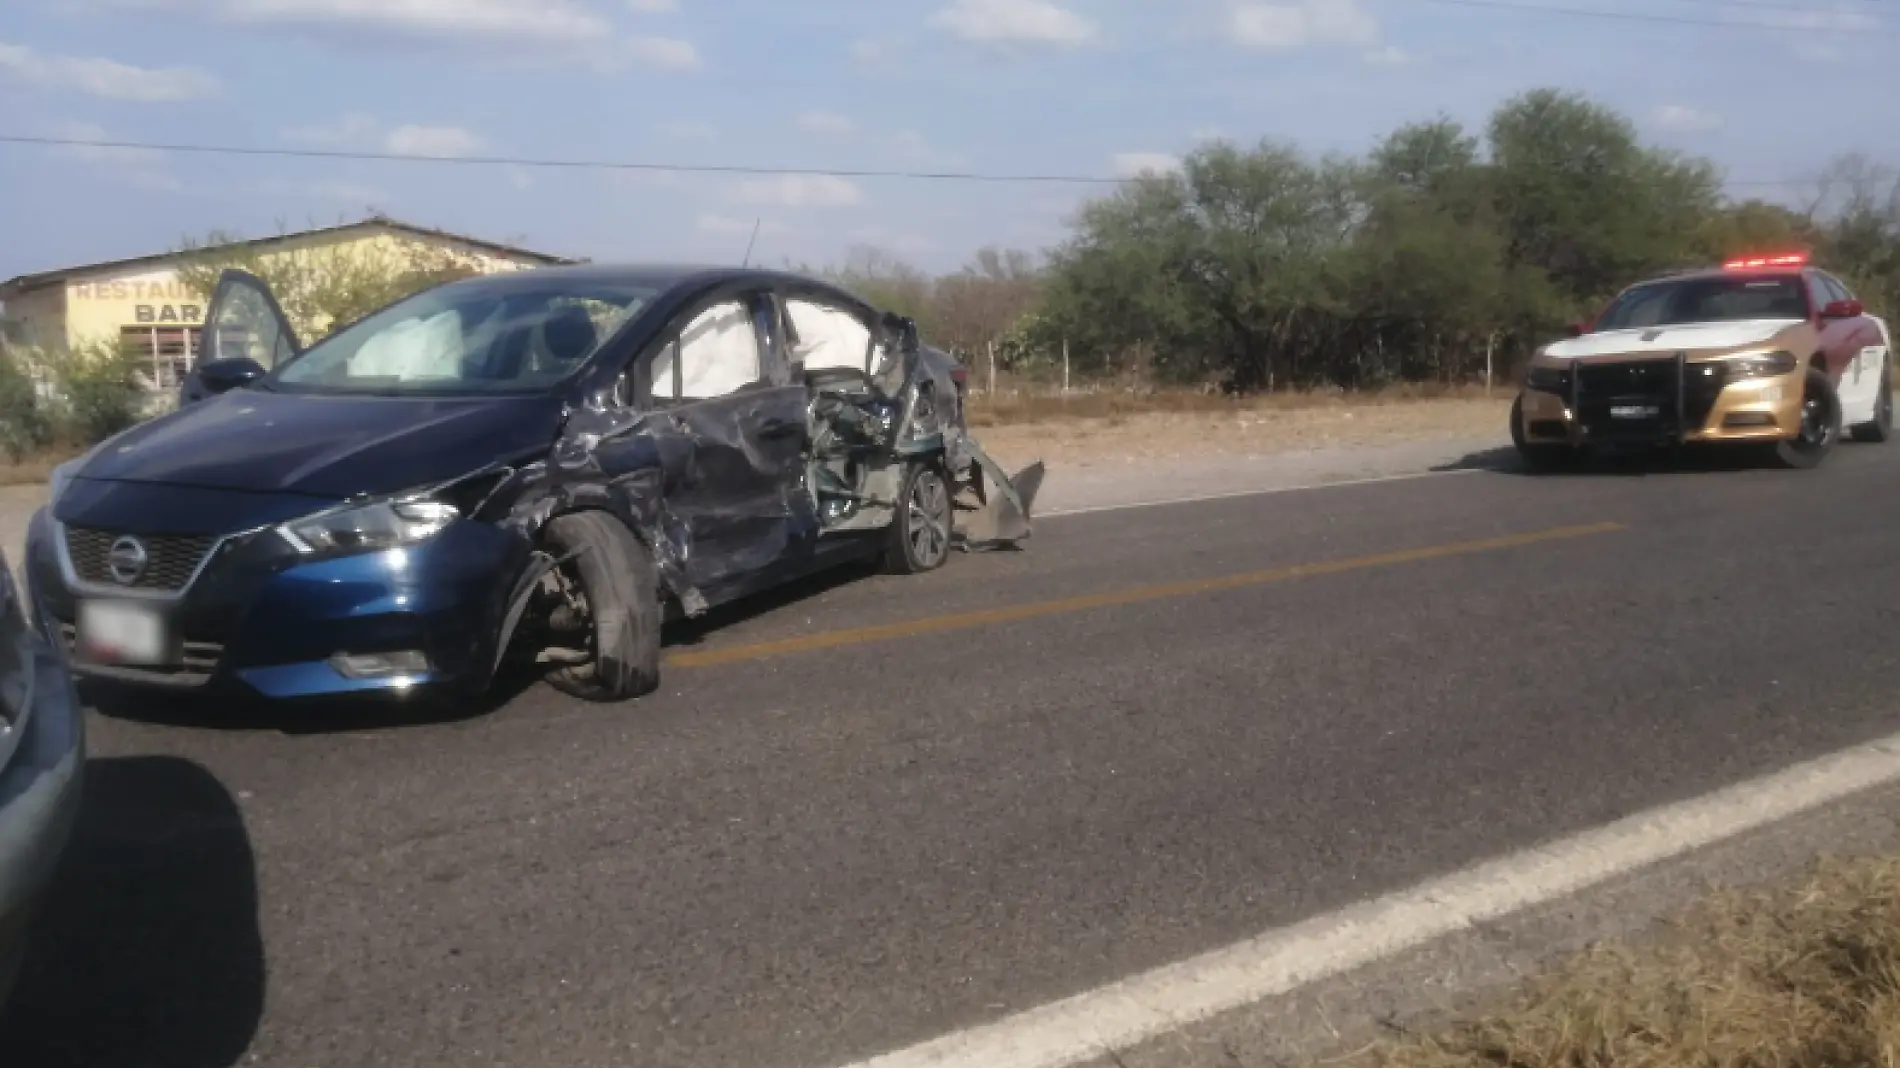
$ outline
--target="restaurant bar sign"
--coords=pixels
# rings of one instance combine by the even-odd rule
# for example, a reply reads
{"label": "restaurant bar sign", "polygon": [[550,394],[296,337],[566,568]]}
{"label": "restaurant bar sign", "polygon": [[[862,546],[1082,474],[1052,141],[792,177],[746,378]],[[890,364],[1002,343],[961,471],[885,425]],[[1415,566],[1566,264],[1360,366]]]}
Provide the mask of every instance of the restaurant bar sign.
{"label": "restaurant bar sign", "polygon": [[129,310],[129,318],[122,316],[122,321],[139,324],[202,324],[203,307],[197,294],[187,285],[175,280],[133,280],[76,285],[70,291],[71,299],[88,302],[117,304]]}

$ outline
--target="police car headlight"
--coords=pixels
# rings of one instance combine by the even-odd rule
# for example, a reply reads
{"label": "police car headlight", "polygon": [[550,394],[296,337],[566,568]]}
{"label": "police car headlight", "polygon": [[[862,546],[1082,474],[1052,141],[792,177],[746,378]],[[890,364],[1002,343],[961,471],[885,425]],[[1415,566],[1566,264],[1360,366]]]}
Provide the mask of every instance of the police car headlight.
{"label": "police car headlight", "polygon": [[1784,350],[1767,353],[1738,355],[1722,361],[1726,369],[1726,376],[1730,381],[1778,376],[1792,372],[1799,366],[1799,359],[1793,354]]}
{"label": "police car headlight", "polygon": [[1526,379],[1526,387],[1542,391],[1560,392],[1568,387],[1568,369],[1554,366],[1533,364],[1528,369]]}

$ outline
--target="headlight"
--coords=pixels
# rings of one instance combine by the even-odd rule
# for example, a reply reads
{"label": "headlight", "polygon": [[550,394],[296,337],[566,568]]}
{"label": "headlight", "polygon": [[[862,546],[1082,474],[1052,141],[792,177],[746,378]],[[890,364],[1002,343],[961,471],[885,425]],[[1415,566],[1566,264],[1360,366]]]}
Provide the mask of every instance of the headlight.
{"label": "headlight", "polygon": [[1726,358],[1722,362],[1727,370],[1726,377],[1731,381],[1751,378],[1772,377],[1790,373],[1798,367],[1799,361],[1792,353],[1783,351],[1761,354],[1750,354]]}
{"label": "headlight", "polygon": [[409,499],[377,502],[330,511],[281,525],[277,530],[300,554],[323,555],[379,551],[414,545],[433,537],[460,517],[460,511],[453,505],[430,499]]}
{"label": "headlight", "polygon": [[1569,373],[1567,368],[1545,365],[1532,364],[1528,370],[1526,380],[1527,387],[1536,390],[1552,392],[1562,392],[1568,388]]}

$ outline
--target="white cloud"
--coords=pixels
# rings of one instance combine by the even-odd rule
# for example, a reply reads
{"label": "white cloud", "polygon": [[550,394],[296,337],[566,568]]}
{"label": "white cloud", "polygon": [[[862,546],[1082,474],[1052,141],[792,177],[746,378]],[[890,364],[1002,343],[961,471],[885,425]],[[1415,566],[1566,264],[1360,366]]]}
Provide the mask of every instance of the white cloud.
{"label": "white cloud", "polygon": [[1275,50],[1285,50],[1318,45],[1345,45],[1370,46],[1378,41],[1379,27],[1376,19],[1358,5],[1358,0],[1301,0],[1292,4],[1239,4],[1231,10],[1227,34],[1235,43],[1248,47]]}
{"label": "white cloud", "polygon": [[383,140],[386,151],[399,155],[426,157],[464,157],[479,151],[485,143],[478,135],[460,127],[407,124],[390,130]]}
{"label": "white cloud", "polygon": [[1798,12],[1782,11],[1762,11],[1759,20],[1766,25],[1788,29],[1848,32],[1857,32],[1875,29],[1881,26],[1880,21],[1860,10],[1848,10],[1846,5],[1837,5],[1831,9],[1818,7],[1814,10]]}
{"label": "white cloud", "polygon": [[1117,154],[1112,157],[1112,165],[1117,176],[1127,178],[1137,177],[1146,174],[1164,174],[1176,171],[1181,167],[1181,159],[1170,154],[1155,152],[1129,152]]}
{"label": "white cloud", "polygon": [[1653,123],[1662,129],[1678,131],[1705,131],[1717,128],[1722,124],[1719,116],[1680,104],[1667,104],[1656,108],[1652,115]]}
{"label": "white cloud", "polygon": [[803,114],[798,120],[799,127],[807,132],[831,136],[848,136],[856,131],[856,123],[848,117],[829,112],[814,111]]}
{"label": "white cloud", "polygon": [[697,221],[698,228],[703,232],[725,235],[750,235],[756,223],[761,235],[784,233],[786,229],[785,224],[772,220],[760,220],[709,213],[700,215]]}
{"label": "white cloud", "polygon": [[1410,62],[1410,56],[1404,51],[1395,45],[1389,45],[1371,50],[1365,53],[1363,57],[1366,63],[1381,66],[1400,66]]}
{"label": "white cloud", "polygon": [[282,134],[285,139],[319,145],[337,145],[361,143],[374,138],[380,127],[379,121],[373,116],[361,113],[350,113],[330,121],[286,129]]}
{"label": "white cloud", "polygon": [[209,16],[224,22],[328,30],[356,30],[432,38],[518,42],[577,42],[609,38],[613,29],[606,19],[574,0],[106,0],[114,6],[164,9]]}
{"label": "white cloud", "polygon": [[660,14],[676,12],[678,8],[677,0],[628,0],[628,6],[633,12],[644,14]]}
{"label": "white cloud", "polygon": [[951,5],[938,11],[930,20],[931,25],[964,40],[988,44],[1033,43],[1071,47],[1089,42],[1098,36],[1099,30],[1095,23],[1049,0],[955,0]]}
{"label": "white cloud", "polygon": [[732,190],[732,198],[741,203],[774,205],[788,207],[818,207],[829,208],[853,206],[862,203],[864,199],[862,191],[857,185],[841,177],[826,175],[788,174],[740,182]]}
{"label": "white cloud", "polygon": [[484,139],[464,127],[448,125],[403,124],[390,127],[374,116],[363,113],[348,113],[335,119],[286,129],[280,134],[286,140],[330,147],[374,149],[397,155],[436,157],[462,157],[474,154],[486,146]]}
{"label": "white cloud", "polygon": [[99,57],[78,57],[44,54],[24,46],[0,42],[0,78],[39,88],[58,91],[76,92],[103,99],[148,103],[178,102],[213,96],[220,86],[216,78],[204,71],[188,67],[142,68]]}
{"label": "white cloud", "polygon": [[685,40],[661,37],[633,37],[627,41],[627,50],[639,67],[650,70],[671,73],[697,70],[703,65],[695,45]]}

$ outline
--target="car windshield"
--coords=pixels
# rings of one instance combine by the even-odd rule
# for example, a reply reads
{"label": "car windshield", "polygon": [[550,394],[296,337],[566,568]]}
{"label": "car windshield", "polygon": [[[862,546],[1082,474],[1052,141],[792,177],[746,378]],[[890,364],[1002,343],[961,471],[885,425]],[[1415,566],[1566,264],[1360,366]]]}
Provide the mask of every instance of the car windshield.
{"label": "car windshield", "polygon": [[263,381],[264,388],[316,393],[437,394],[538,391],[558,383],[578,370],[599,344],[648,304],[657,291],[639,286],[551,278],[539,284],[513,279],[498,285],[450,285],[421,293],[341,330],[285,364]]}
{"label": "car windshield", "polygon": [[1766,276],[1702,277],[1640,285],[1623,292],[1593,327],[1601,331],[1710,322],[1768,319],[1801,319],[1808,313],[1802,282],[1797,274]]}

